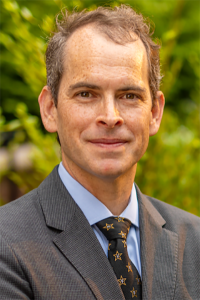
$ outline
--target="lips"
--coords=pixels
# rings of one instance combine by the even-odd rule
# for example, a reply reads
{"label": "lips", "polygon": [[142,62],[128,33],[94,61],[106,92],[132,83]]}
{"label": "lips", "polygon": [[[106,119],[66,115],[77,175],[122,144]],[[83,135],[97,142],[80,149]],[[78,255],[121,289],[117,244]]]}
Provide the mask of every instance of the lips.
{"label": "lips", "polygon": [[115,144],[122,143],[126,143],[126,141],[122,139],[94,139],[89,141],[92,143],[99,144],[97,143],[104,144]]}
{"label": "lips", "polygon": [[118,147],[123,145],[128,142],[127,141],[123,139],[95,139],[88,141],[94,145],[101,147],[107,148],[111,148]]}

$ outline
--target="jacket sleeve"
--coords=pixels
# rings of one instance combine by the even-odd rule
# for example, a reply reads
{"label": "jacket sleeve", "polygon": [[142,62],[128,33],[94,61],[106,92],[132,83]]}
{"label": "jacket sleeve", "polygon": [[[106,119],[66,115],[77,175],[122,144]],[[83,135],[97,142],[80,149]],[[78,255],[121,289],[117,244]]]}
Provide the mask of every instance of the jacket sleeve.
{"label": "jacket sleeve", "polygon": [[24,300],[33,299],[33,298],[30,286],[24,275],[23,271],[17,259],[13,250],[12,249],[0,235],[0,300],[20,300]]}

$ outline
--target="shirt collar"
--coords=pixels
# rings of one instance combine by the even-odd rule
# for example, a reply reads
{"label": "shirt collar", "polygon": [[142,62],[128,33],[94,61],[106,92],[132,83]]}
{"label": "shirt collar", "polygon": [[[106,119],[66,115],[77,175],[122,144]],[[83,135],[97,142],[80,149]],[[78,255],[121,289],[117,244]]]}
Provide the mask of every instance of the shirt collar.
{"label": "shirt collar", "polygon": [[[98,222],[104,219],[113,215],[107,207],[99,200],[86,189],[69,174],[66,170],[61,162],[58,169],[58,172],[61,179],[66,188],[76,203],[80,208],[84,214],[88,221],[91,226]],[[132,191],[130,196],[129,203],[125,210],[124,210],[120,216],[129,219],[133,225],[139,227],[139,222],[138,203],[135,186],[133,183]]]}

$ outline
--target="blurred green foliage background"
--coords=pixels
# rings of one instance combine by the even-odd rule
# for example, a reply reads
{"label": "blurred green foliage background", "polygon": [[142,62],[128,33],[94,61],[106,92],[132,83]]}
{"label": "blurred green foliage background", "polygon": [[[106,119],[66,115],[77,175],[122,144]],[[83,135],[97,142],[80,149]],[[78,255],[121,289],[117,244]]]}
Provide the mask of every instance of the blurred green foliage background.
{"label": "blurred green foliage background", "polygon": [[[200,144],[199,127],[200,71],[200,2],[195,0],[166,0],[162,1],[148,0],[111,1],[77,0],[72,1],[62,0],[25,0],[21,1],[1,0],[0,4],[1,17],[0,21],[1,27],[0,37],[1,45],[1,115],[0,119],[1,131],[0,175],[2,181],[6,178],[13,182],[25,193],[38,186],[60,160],[60,151],[54,135],[46,133],[41,123],[37,98],[46,81],[44,55],[49,35],[54,31],[55,16],[64,6],[71,10],[75,7],[79,10],[85,8],[92,9],[100,5],[109,5],[114,6],[123,3],[131,5],[137,11],[150,18],[155,24],[155,37],[158,37],[162,44],[161,55],[162,72],[164,77],[161,89],[164,93],[166,98],[165,112],[159,133],[150,139],[148,150],[138,165],[136,181],[143,193],[157,198],[200,216]],[[1,196],[0,205],[7,201]]]}

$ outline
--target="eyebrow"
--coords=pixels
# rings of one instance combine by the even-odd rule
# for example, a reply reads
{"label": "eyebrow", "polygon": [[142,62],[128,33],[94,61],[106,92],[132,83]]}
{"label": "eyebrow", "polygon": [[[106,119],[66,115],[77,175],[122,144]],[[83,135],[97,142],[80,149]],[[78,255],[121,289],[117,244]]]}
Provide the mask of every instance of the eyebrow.
{"label": "eyebrow", "polygon": [[132,86],[128,86],[118,89],[118,91],[127,91],[132,90],[145,93],[146,92],[146,88],[143,88],[139,86],[135,85],[130,85]]}
{"label": "eyebrow", "polygon": [[69,86],[69,90],[73,90],[77,88],[83,87],[87,87],[87,88],[100,90],[100,87],[96,86],[97,85],[90,84],[86,82],[79,82],[75,84]]}
{"label": "eyebrow", "polygon": [[[83,87],[91,89],[101,90],[101,88],[99,86],[85,82],[79,82],[75,84],[69,86],[69,90],[73,90],[77,88]],[[142,87],[135,85],[129,85],[131,86],[126,86],[117,90],[118,91],[126,91],[133,90],[139,92],[145,93],[146,92],[146,88],[142,88]]]}

